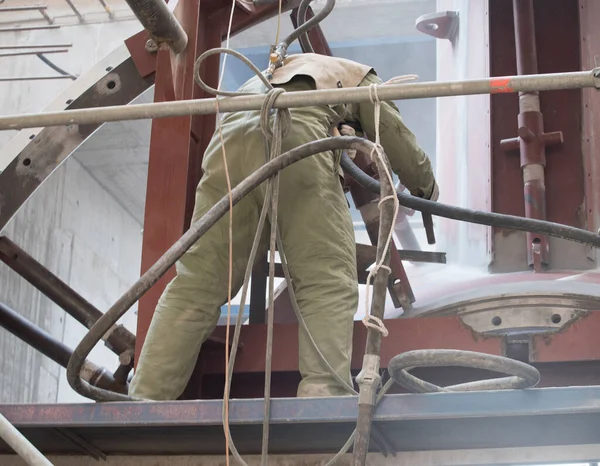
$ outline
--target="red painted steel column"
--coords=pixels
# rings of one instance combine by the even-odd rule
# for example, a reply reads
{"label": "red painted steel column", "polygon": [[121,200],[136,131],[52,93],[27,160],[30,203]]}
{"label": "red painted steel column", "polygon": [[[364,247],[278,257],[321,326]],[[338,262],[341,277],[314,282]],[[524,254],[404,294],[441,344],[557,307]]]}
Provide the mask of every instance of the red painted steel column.
{"label": "red painted steel column", "polygon": [[[501,141],[502,149],[509,150],[520,149],[520,157],[523,174],[525,205],[525,213],[527,217],[542,220],[546,220],[545,155],[545,147],[551,145],[562,143],[562,132],[544,133],[543,116],[540,110],[539,92],[519,93],[518,137]],[[538,74],[533,0],[513,0],[514,19],[517,65],[518,75]],[[527,233],[527,246],[528,264],[533,267],[536,272],[549,265],[549,245],[547,236]]]}
{"label": "red painted steel column", "polygon": [[[591,231],[597,231],[600,227],[600,160],[597,155],[600,151],[600,92],[594,89],[582,89],[583,109],[582,134],[582,150],[585,175],[585,200],[587,223],[587,228]],[[579,0],[580,12],[580,24],[581,70],[587,70],[600,66],[600,29],[597,27],[600,21],[600,3],[596,0]],[[589,247],[588,252],[588,257],[596,262],[596,249]]]}
{"label": "red painted steel column", "polygon": [[[203,152],[214,129],[215,117],[184,116],[154,120],[152,124],[142,252],[142,274],[187,230],[193,208],[195,187],[201,176],[200,168]],[[208,12],[201,12],[200,0],[180,0],[175,12],[190,40],[185,51],[176,56],[167,50],[159,50],[157,59],[155,89],[155,102],[189,99],[203,97],[202,92],[194,82],[193,73],[194,62],[198,55],[208,48],[220,46],[222,25],[218,18],[207,20]],[[174,277],[174,268],[142,297],[139,304],[136,345],[136,356],[140,352],[157,302],[166,285]],[[210,85],[216,86],[218,71],[218,57],[215,63],[206,63],[203,76]]]}

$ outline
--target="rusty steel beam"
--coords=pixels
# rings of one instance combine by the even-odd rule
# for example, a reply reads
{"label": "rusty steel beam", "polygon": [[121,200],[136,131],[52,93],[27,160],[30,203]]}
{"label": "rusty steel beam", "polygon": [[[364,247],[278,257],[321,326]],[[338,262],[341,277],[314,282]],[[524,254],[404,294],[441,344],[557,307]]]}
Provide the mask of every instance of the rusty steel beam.
{"label": "rusty steel beam", "polygon": [[[215,116],[194,116],[188,115],[160,120],[154,120],[152,124],[142,250],[142,273],[149,269],[162,255],[188,229],[194,204],[194,193],[201,176],[202,157],[215,127]],[[193,73],[195,59],[206,50],[221,46],[224,15],[209,16],[199,0],[182,0],[174,11],[190,41],[186,50],[173,58],[168,50],[159,50],[156,56],[155,102],[168,102],[209,97],[195,83]],[[157,302],[167,284],[175,275],[174,267],[147,293],[140,300],[138,314],[136,356],[140,353]],[[216,56],[208,59],[200,71],[204,81],[215,88],[218,82],[219,60]]]}
{"label": "rusty steel beam", "polygon": [[[497,355],[504,355],[504,338],[496,336],[485,337],[476,334],[457,317],[433,317],[429,318],[401,319],[386,320],[385,324],[391,336],[383,339],[381,354],[381,367],[385,368],[390,359],[401,352],[417,349],[434,349],[441,348],[474,351]],[[265,358],[256,357],[257,354],[264,354],[266,342],[266,326],[258,324],[243,326],[240,341],[248,351],[241,351],[236,358],[236,374],[264,372]],[[298,371],[298,324],[275,324],[273,347],[272,372]],[[366,342],[367,329],[362,322],[358,321],[354,323],[353,340],[353,350],[351,366],[353,370],[359,370],[362,366],[362,359]],[[224,354],[214,353],[204,361],[206,374],[222,374],[224,367]],[[225,327],[217,327],[213,335],[223,338],[225,334]]]}

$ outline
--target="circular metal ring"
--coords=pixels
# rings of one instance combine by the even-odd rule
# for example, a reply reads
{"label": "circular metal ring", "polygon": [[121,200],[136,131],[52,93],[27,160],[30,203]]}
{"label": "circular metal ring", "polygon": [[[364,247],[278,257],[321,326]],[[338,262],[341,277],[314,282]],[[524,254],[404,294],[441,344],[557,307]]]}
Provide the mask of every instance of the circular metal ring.
{"label": "circular metal ring", "polygon": [[[519,361],[504,357],[475,352],[456,350],[416,350],[400,354],[391,359],[388,365],[388,371],[393,380],[403,387],[417,393],[424,393],[490,390],[519,389],[534,387],[540,381],[540,373],[535,367]],[[440,387],[411,375],[407,370],[417,367],[443,367],[446,366],[456,366],[486,370],[511,375],[508,377],[498,378],[467,383],[445,387]]]}

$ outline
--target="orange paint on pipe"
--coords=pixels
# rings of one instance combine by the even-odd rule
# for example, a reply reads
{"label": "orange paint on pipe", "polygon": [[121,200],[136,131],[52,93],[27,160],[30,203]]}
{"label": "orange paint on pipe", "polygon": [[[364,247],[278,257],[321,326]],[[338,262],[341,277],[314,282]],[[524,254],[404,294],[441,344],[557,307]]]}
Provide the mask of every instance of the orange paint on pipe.
{"label": "orange paint on pipe", "polygon": [[501,78],[499,79],[492,79],[490,85],[492,94],[505,93],[511,93],[515,91],[509,86],[510,78]]}

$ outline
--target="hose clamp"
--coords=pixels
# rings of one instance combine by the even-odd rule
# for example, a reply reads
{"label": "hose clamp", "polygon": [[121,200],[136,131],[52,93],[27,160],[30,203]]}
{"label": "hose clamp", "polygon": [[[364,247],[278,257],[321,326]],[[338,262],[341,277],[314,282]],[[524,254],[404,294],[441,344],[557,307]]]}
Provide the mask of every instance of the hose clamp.
{"label": "hose clamp", "polygon": [[379,355],[365,354],[363,358],[363,364],[361,372],[356,377],[356,381],[359,386],[359,405],[374,405],[377,391],[381,384],[381,376],[379,375],[380,361]]}

